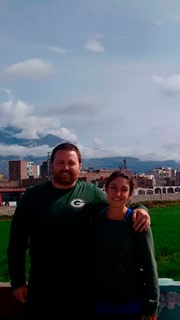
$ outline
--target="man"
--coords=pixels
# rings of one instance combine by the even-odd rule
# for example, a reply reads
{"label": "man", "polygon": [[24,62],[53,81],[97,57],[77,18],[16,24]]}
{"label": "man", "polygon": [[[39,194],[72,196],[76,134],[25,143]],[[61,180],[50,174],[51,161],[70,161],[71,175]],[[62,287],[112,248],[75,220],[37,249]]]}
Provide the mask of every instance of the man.
{"label": "man", "polygon": [[[81,169],[82,163],[81,154],[78,148],[74,145],[70,143],[63,143],[56,146],[53,150],[51,156],[51,166],[52,180],[39,185],[34,185],[27,188],[16,209],[12,220],[8,248],[8,253],[9,273],[14,297],[19,301],[25,305],[25,319],[31,319],[35,317],[42,319],[46,316],[47,318],[52,319],[56,316],[63,319],[69,319],[70,316],[76,316],[80,319],[88,319],[91,301],[90,295],[94,293],[90,291],[91,277],[91,265],[90,234],[92,222],[97,213],[107,205],[107,199],[105,193],[99,189],[96,185],[78,181],[78,177]],[[141,231],[146,230],[150,224],[150,218],[147,212],[142,208],[133,211],[134,229]],[[29,249],[30,263],[31,266],[28,278],[28,287],[26,284],[25,258],[27,249]]]}

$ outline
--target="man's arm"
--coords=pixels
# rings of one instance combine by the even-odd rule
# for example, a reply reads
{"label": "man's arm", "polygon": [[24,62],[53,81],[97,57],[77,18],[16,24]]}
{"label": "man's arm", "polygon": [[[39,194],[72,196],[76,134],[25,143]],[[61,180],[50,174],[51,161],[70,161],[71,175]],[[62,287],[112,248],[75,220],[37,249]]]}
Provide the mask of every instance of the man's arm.
{"label": "man's arm", "polygon": [[28,289],[27,285],[24,285],[20,287],[13,290],[13,295],[15,299],[22,303],[25,303],[26,302]]}
{"label": "man's arm", "polygon": [[26,252],[28,248],[29,236],[29,222],[28,211],[30,206],[27,200],[27,195],[28,191],[26,190],[17,206],[11,222],[11,224],[9,236],[9,240],[7,250],[8,265],[8,269],[11,285],[14,291],[17,288],[22,287],[26,284],[25,269]]}
{"label": "man's arm", "polygon": [[137,205],[132,205],[131,207],[133,210],[132,215],[133,227],[135,231],[141,232],[146,230],[150,227],[151,221],[150,216],[148,212],[148,210],[144,205],[140,204],[135,204]]}

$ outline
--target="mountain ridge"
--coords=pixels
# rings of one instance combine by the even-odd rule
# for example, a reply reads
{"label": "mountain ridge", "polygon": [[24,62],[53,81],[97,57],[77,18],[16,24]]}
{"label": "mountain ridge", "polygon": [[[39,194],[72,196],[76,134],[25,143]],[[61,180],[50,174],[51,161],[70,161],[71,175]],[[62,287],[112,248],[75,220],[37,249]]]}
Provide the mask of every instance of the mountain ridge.
{"label": "mountain ridge", "polygon": [[[136,157],[124,156],[115,157],[89,158],[83,158],[82,163],[84,169],[116,169],[124,166],[124,162],[127,168],[131,170],[133,173],[137,173],[152,172],[154,168],[163,167],[170,167],[173,169],[180,169],[180,163],[173,160],[167,160],[163,161],[153,160],[154,161],[147,160],[143,161]],[[38,139],[29,139],[19,138],[15,135],[19,133],[19,132],[16,128],[8,127],[6,129],[0,130],[0,140],[1,144],[8,145],[15,145],[27,147],[32,148],[38,146],[48,145],[51,150],[57,143],[65,142],[58,137],[51,134],[41,137]],[[1,153],[0,158],[0,174],[3,174],[8,179],[8,162],[11,160],[20,160],[31,161],[36,164],[41,165],[43,161],[46,161],[48,156],[23,156],[23,160],[20,155],[18,156],[3,156]]]}

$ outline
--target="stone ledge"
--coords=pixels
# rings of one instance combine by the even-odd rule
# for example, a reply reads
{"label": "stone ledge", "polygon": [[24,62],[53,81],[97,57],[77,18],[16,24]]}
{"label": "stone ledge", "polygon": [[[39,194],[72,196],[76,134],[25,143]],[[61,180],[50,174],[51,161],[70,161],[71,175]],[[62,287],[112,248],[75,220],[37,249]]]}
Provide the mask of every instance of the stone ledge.
{"label": "stone ledge", "polygon": [[[177,319],[177,312],[179,316],[180,300],[180,281],[174,281],[168,278],[160,278],[159,281],[161,294],[160,297],[160,312],[158,320],[170,320],[168,319],[175,320],[180,319],[180,317]],[[16,302],[12,295],[12,291],[9,283],[0,282],[0,320],[22,320],[23,310],[23,305]]]}

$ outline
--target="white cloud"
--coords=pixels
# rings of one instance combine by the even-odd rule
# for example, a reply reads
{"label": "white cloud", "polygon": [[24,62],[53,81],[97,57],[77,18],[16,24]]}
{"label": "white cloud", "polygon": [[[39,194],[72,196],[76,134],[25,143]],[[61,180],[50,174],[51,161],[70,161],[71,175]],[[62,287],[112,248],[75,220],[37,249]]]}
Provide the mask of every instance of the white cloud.
{"label": "white cloud", "polygon": [[19,157],[22,159],[25,157],[30,156],[38,157],[42,157],[46,156],[49,151],[49,146],[47,145],[39,146],[31,148],[17,145],[4,145],[0,143],[0,154],[3,154],[4,157],[11,156],[11,155]]}
{"label": "white cloud", "polygon": [[158,84],[158,86],[162,89],[164,93],[170,94],[174,95],[172,94],[180,93],[180,74],[176,74],[168,77],[164,77],[156,75],[152,77],[153,81]]}
{"label": "white cloud", "polygon": [[4,92],[8,97],[11,96],[12,92],[12,90],[7,88],[0,88],[0,91]]}
{"label": "white cloud", "polygon": [[49,48],[48,46],[49,51],[51,51],[57,54],[62,54],[66,52],[66,49],[59,47],[54,46],[50,46]]}
{"label": "white cloud", "polygon": [[95,36],[88,40],[89,41],[85,44],[85,48],[95,53],[100,53],[105,51],[105,49],[102,43],[101,44],[101,40],[102,36],[101,35],[97,35]]}
{"label": "white cloud", "polygon": [[14,76],[19,77],[34,79],[41,78],[46,78],[52,76],[54,73],[54,69],[51,64],[44,61],[40,59],[30,59],[32,60],[28,60],[14,64],[9,66],[4,69],[4,74],[6,74],[10,76]]}
{"label": "white cloud", "polygon": [[77,138],[75,134],[70,130],[66,128],[62,128],[64,127],[61,128],[56,130],[51,129],[53,130],[50,130],[50,133],[55,135],[61,138],[62,139],[76,143],[77,142]]}
{"label": "white cloud", "polygon": [[1,113],[0,122],[0,127],[5,128],[9,126],[19,129],[19,132],[15,135],[17,138],[32,139],[37,139],[44,136],[48,134],[53,134],[61,138],[70,140],[77,141],[76,135],[70,130],[61,126],[60,118],[52,115],[42,116],[35,115],[34,110],[34,106],[26,104],[25,102],[19,100],[17,101],[9,100],[0,105],[0,115]]}
{"label": "white cloud", "polygon": [[[180,71],[179,54],[180,50],[179,33],[179,19],[180,5],[178,1],[163,0],[146,2],[141,0],[135,1],[119,1],[115,0],[107,1],[89,1],[79,0],[74,7],[74,0],[53,0],[53,6],[50,0],[46,6],[37,1],[26,1],[19,11],[19,6],[12,6],[12,1],[5,1],[0,11],[1,24],[0,33],[1,43],[0,80],[1,84],[0,97],[0,129],[5,129],[7,125],[17,128],[17,137],[28,138],[37,138],[50,133],[81,144],[83,156],[99,157],[104,156],[133,156],[158,159],[180,159],[178,140],[180,136],[179,116],[180,94]],[[154,131],[153,126],[163,129]],[[12,18],[6,20],[7,15]],[[25,153],[25,149],[18,149]],[[13,98],[13,92],[17,98]],[[25,81],[29,79],[34,81]]]}
{"label": "white cloud", "polygon": [[49,113],[53,113],[70,116],[78,116],[76,117],[83,116],[87,116],[87,115],[91,117],[98,114],[99,112],[103,107],[102,101],[99,99],[95,97],[89,97],[83,98],[84,97],[80,98],[70,104],[65,105],[67,106],[62,106],[52,107],[49,111]]}

